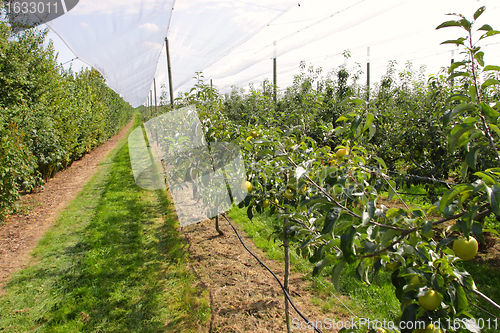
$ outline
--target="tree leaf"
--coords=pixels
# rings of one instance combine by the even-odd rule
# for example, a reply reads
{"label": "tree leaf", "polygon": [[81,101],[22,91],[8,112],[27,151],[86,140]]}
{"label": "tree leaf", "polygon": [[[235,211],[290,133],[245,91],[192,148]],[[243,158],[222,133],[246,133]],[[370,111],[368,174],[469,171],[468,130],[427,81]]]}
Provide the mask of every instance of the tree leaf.
{"label": "tree leaf", "polygon": [[321,230],[321,234],[329,234],[333,229],[341,214],[342,209],[337,207],[328,212],[325,217],[324,226],[322,232]]}
{"label": "tree leaf", "polygon": [[485,31],[490,31],[494,29],[488,24],[485,24],[478,29],[478,30]]}
{"label": "tree leaf", "polygon": [[463,28],[469,32],[470,32],[472,25],[472,23],[467,20],[468,19],[463,18],[459,21],[460,23],[460,24]]}
{"label": "tree leaf", "polygon": [[396,194],[394,190],[396,187],[396,182],[395,184],[394,180],[389,180],[389,184],[391,185],[388,190],[388,195],[387,200],[390,201],[395,194]]}
{"label": "tree leaf", "polygon": [[458,21],[454,21],[450,20],[452,21],[448,21],[441,23],[437,28],[436,26],[436,30],[439,29],[449,27],[458,27],[462,26],[460,22]]}
{"label": "tree leaf", "polygon": [[464,94],[454,94],[450,96],[446,101],[447,104],[451,102],[452,101],[458,100],[468,102],[470,102],[470,98],[466,95]]}
{"label": "tree leaf", "polygon": [[493,70],[496,71],[500,71],[500,66],[492,65],[489,65],[485,66],[483,70],[485,71],[489,71]]}
{"label": "tree leaf", "polygon": [[335,290],[338,292],[340,292],[339,283],[340,276],[343,269],[346,263],[347,262],[343,261],[341,262],[336,264],[332,270],[332,278]]}
{"label": "tree leaf", "polygon": [[463,103],[453,108],[453,109],[449,115],[448,118],[448,122],[452,120],[456,115],[461,114],[466,111],[474,111],[476,107],[474,104],[467,104]]}
{"label": "tree leaf", "polygon": [[473,129],[474,129],[474,126],[470,124],[462,124],[455,126],[450,133],[449,147],[452,152],[454,151],[458,143],[460,138],[464,133],[468,132]]}
{"label": "tree leaf", "polygon": [[341,242],[340,247],[343,253],[346,262],[350,263],[354,262],[355,251],[354,246],[354,238],[356,234],[356,229],[352,226],[351,226],[348,233],[346,232],[341,235]]}
{"label": "tree leaf", "polygon": [[483,182],[487,185],[494,185],[496,182],[496,180],[489,174],[483,171],[479,171],[479,172],[474,173],[474,175],[480,177]]}
{"label": "tree leaf", "polygon": [[500,34],[500,31],[496,30],[490,30],[492,31],[488,31],[486,34],[487,37],[493,36],[499,34]]}
{"label": "tree leaf", "polygon": [[[402,329],[401,333],[412,333],[413,331],[413,327],[416,327],[417,313],[419,308],[418,304],[413,303],[406,307],[403,312],[401,319],[401,322],[403,322],[407,325],[404,325],[405,329]],[[411,327],[411,329],[407,328],[405,327]],[[410,324],[411,321],[414,324]]]}
{"label": "tree leaf", "polygon": [[467,184],[462,184],[464,185],[459,185],[454,187],[443,194],[439,203],[439,211],[444,212],[445,207],[449,205],[457,195],[458,195],[465,191],[472,190],[475,188],[471,185]]}
{"label": "tree leaf", "polygon": [[496,216],[500,216],[500,186],[498,186],[498,183],[490,187],[486,186],[487,196],[488,194],[488,200],[490,204],[490,206],[492,210]]}
{"label": "tree leaf", "polygon": [[471,74],[467,72],[454,72],[454,73],[450,75],[448,79],[451,80],[455,78],[456,77],[471,77]]}
{"label": "tree leaf", "polygon": [[500,31],[494,30],[488,30],[487,32],[482,35],[479,39],[479,40],[486,39],[484,38],[490,37],[495,35],[500,34]]}
{"label": "tree leaf", "polygon": [[353,97],[349,97],[345,99],[340,103],[340,106],[344,106],[348,104],[353,103],[356,105],[365,105],[367,104],[366,100],[359,98]]}
{"label": "tree leaf", "polygon": [[247,215],[250,220],[252,220],[253,217],[252,206],[249,206],[247,210]]}
{"label": "tree leaf", "polygon": [[481,102],[480,105],[480,110],[482,114],[490,119],[495,120],[500,116],[499,112],[495,110],[490,106],[487,104],[483,102]]}
{"label": "tree leaf", "polygon": [[330,265],[334,262],[336,261],[336,257],[334,255],[328,254],[324,257],[324,259],[316,263],[316,264],[313,270],[313,276],[318,276],[321,271],[326,267]]}
{"label": "tree leaf", "polygon": [[272,155],[270,156],[274,155],[274,151],[273,151],[269,149],[265,149],[260,151],[259,151],[256,156],[259,157],[267,155]]}
{"label": "tree leaf", "polygon": [[467,153],[466,158],[467,165],[472,169],[475,169],[475,167],[477,160],[477,156],[481,147],[479,146],[475,146],[477,147],[474,147]]}
{"label": "tree leaf", "polygon": [[448,73],[452,73],[455,69],[461,66],[464,66],[468,63],[466,62],[455,62],[451,64],[449,68]]}
{"label": "tree leaf", "polygon": [[500,138],[500,129],[497,125],[493,124],[489,123],[491,124],[488,124],[491,130],[494,131]]}
{"label": "tree leaf", "polygon": [[464,41],[467,39],[462,37],[455,40],[447,40],[443,42],[440,43],[440,45],[447,44],[453,44],[457,46],[462,45],[464,45]]}
{"label": "tree leaf", "polygon": [[386,213],[386,217],[390,219],[394,218],[400,214],[400,209],[398,208],[390,208]]}
{"label": "tree leaf", "polygon": [[483,67],[484,67],[484,52],[480,51],[481,52],[477,52],[474,56],[474,57],[477,61],[480,66]]}
{"label": "tree leaf", "polygon": [[488,79],[480,86],[484,89],[492,85],[495,85],[500,84],[500,82],[497,80],[493,78],[490,78]]}
{"label": "tree leaf", "polygon": [[425,217],[425,213],[421,208],[415,207],[414,208],[410,208],[409,213],[410,211],[410,214],[416,217]]}
{"label": "tree leaf", "polygon": [[364,126],[363,131],[365,131],[368,129],[370,134],[369,141],[373,135],[370,133],[372,133],[373,130],[373,134],[374,134],[374,129],[372,129],[372,127],[374,128],[375,127],[373,123],[374,119],[374,118],[373,114],[369,113],[368,113],[366,117],[365,125]]}
{"label": "tree leaf", "polygon": [[445,238],[440,241],[437,245],[436,248],[436,252],[439,252],[440,248],[447,245],[456,239],[458,239],[455,237],[448,237],[450,238]]}
{"label": "tree leaf", "polygon": [[373,200],[370,200],[366,205],[362,215],[362,225],[365,226],[371,221],[375,213],[375,208],[376,210],[375,204]]}
{"label": "tree leaf", "polygon": [[486,7],[484,6],[481,7],[475,12],[473,18],[474,16],[474,20],[477,20],[480,15],[483,14],[484,10],[485,12]]}
{"label": "tree leaf", "polygon": [[472,276],[464,269],[462,268],[456,268],[454,269],[453,270],[453,275],[457,278],[457,282],[461,285],[466,287],[467,288],[473,287],[474,283]]}
{"label": "tree leaf", "polygon": [[317,203],[325,203],[329,204],[332,203],[332,202],[325,198],[320,196],[316,196],[306,200],[301,201],[299,205],[300,207],[309,206],[310,206]]}
{"label": "tree leaf", "polygon": [[465,178],[467,174],[468,166],[467,162],[463,161],[461,166],[460,173],[462,178],[465,179]]}

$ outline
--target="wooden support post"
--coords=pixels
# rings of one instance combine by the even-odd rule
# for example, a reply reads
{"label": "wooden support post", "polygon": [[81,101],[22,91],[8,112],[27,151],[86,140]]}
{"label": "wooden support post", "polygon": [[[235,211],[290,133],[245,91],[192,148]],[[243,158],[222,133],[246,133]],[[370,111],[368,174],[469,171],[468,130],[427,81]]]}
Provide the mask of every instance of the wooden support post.
{"label": "wooden support post", "polygon": [[173,92],[172,75],[171,70],[171,65],[169,47],[168,38],[165,38],[166,48],[167,66],[168,70],[168,74],[170,93],[170,101],[172,109],[173,109],[174,105]]}
{"label": "wooden support post", "polygon": [[156,81],[154,77],[154,91],[155,107],[155,115],[158,115],[157,106],[157,98],[156,85]]}
{"label": "wooden support post", "polygon": [[368,47],[367,50],[367,101],[371,100],[370,99],[370,47]]}
{"label": "wooden support post", "polygon": [[273,95],[274,101],[276,104],[277,100],[277,61],[276,57],[274,58],[273,59],[273,83],[274,87],[273,90]]}
{"label": "wooden support post", "polygon": [[[454,61],[454,50],[452,50],[451,53],[451,65],[453,65]],[[451,83],[452,89],[454,86],[454,78],[452,78]],[[452,74],[454,73],[454,69],[451,73]]]}
{"label": "wooden support post", "polygon": [[[283,231],[283,236],[284,258],[285,263],[284,284],[284,288],[289,295],[289,283],[290,265],[289,248],[289,244],[286,233],[287,229],[288,222],[288,218],[284,218]],[[291,324],[289,307],[289,303],[287,298],[285,294],[285,317],[287,328],[287,332],[290,333],[291,329]],[[288,214],[288,208],[285,208],[285,214]]]}

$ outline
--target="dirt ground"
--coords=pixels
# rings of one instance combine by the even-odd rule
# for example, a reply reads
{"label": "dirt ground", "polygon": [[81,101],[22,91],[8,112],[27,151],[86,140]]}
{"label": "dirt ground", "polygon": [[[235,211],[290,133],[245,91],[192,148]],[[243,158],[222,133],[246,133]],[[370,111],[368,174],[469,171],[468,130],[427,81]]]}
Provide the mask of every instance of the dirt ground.
{"label": "dirt ground", "polygon": [[[215,221],[211,220],[183,228],[183,233],[189,242],[192,261],[191,265],[205,287],[209,289],[212,314],[210,326],[210,332],[286,332],[286,327],[284,315],[284,297],[279,285],[269,272],[262,267],[243,247],[232,229],[222,217],[220,224],[225,234],[220,237],[215,229]],[[322,313],[318,306],[312,305],[312,297],[309,291],[310,282],[302,278],[302,273],[292,273],[290,280],[290,294],[296,307],[310,320],[314,322],[321,321],[328,319],[346,322],[348,318],[342,313],[335,311],[328,313]],[[258,257],[283,281],[284,268],[282,263],[264,258],[265,254],[255,246],[253,242],[236,226],[240,235],[248,248]],[[292,321],[292,331],[313,332],[305,323],[290,307],[290,317]],[[330,325],[327,321],[322,332],[337,332],[337,330],[327,329]],[[301,330],[298,325],[303,325]]]}

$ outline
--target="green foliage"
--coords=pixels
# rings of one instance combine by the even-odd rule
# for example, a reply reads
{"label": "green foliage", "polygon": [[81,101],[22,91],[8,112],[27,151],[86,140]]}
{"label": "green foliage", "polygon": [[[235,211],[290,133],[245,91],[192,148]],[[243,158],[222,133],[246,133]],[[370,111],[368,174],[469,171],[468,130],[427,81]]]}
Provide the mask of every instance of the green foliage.
{"label": "green foliage", "polygon": [[1,193],[0,206],[0,221],[10,212],[19,196],[19,191],[31,191],[36,185],[41,185],[58,171],[108,139],[127,123],[132,114],[132,109],[119,95],[107,87],[101,75],[95,70],[86,70],[76,73],[65,71],[58,65],[52,44],[44,45],[46,32],[29,30],[11,37],[7,26],[0,22],[0,132],[1,136],[0,151],[4,152],[0,160]]}
{"label": "green foliage", "polygon": [[34,156],[28,153],[28,147],[25,145],[23,136],[16,124],[10,123],[7,128],[6,123],[0,122],[0,199],[0,222],[14,205],[19,197],[19,190],[30,190],[36,185],[36,178],[32,176],[35,174],[36,164]]}

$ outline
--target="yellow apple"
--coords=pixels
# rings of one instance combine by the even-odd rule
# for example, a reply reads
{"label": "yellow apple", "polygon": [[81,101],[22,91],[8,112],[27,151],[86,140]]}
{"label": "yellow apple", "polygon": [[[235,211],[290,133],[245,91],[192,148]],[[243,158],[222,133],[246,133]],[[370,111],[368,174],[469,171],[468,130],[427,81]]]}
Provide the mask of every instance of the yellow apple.
{"label": "yellow apple", "polygon": [[474,237],[470,236],[468,240],[463,237],[461,237],[454,241],[453,245],[453,249],[455,253],[456,256],[463,260],[470,260],[476,256],[478,249],[478,245],[477,241]]}
{"label": "yellow apple", "polygon": [[418,302],[421,307],[429,311],[433,311],[437,309],[440,306],[441,302],[441,297],[439,293],[432,289],[429,289],[426,293],[425,295],[418,297]]}
{"label": "yellow apple", "polygon": [[336,158],[342,158],[350,153],[347,151],[349,150],[341,148],[343,149],[339,149],[336,153]]}
{"label": "yellow apple", "polygon": [[293,193],[291,189],[287,189],[284,193],[285,194],[283,194],[285,198],[290,199],[294,198],[293,197]]}
{"label": "yellow apple", "polygon": [[245,192],[250,193],[253,189],[253,185],[248,181],[244,181],[241,186],[242,191]]}
{"label": "yellow apple", "polygon": [[421,329],[421,333],[442,333],[442,330],[440,328],[436,327],[431,323],[429,323],[426,327],[425,329]]}
{"label": "yellow apple", "polygon": [[410,284],[415,286],[420,287],[424,285],[423,279],[420,276],[416,275],[415,276],[414,275],[410,281]]}

